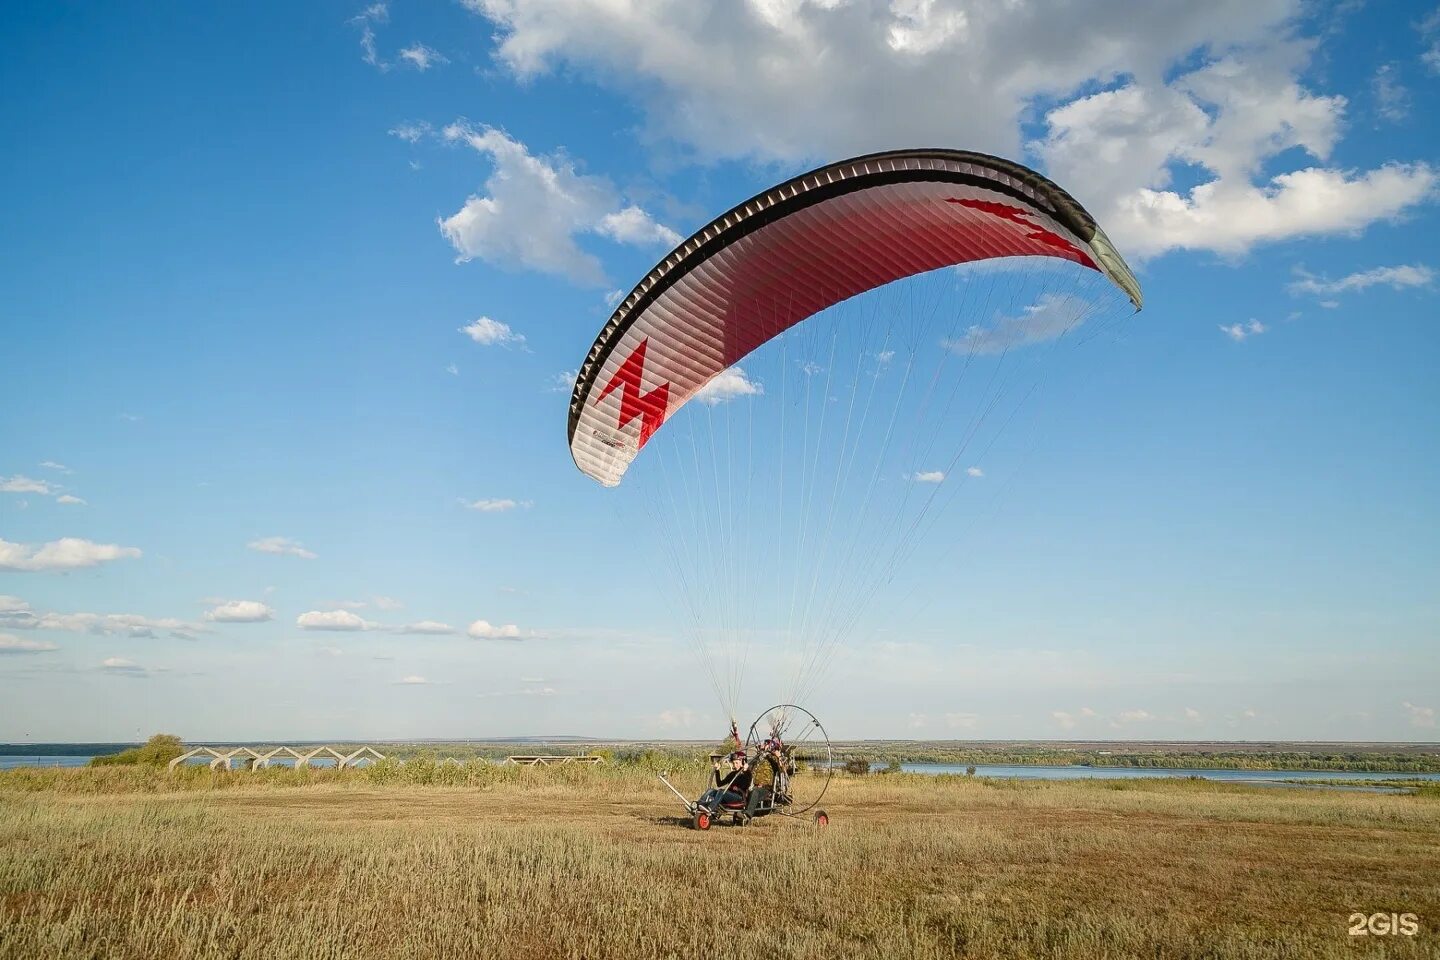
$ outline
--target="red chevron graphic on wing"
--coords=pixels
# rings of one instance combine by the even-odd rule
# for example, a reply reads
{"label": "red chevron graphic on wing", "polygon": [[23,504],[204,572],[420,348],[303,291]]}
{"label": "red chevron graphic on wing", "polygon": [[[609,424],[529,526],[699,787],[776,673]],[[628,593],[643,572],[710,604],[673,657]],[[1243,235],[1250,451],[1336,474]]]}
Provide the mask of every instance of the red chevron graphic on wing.
{"label": "red chevron graphic on wing", "polygon": [[1093,261],[1087,254],[1065,238],[1029,220],[1031,214],[1021,208],[998,202],[978,199],[947,198],[946,202],[953,203],[983,212],[1014,223],[1030,230],[1026,237],[1071,255],[1069,259],[1077,259],[1080,263],[1093,269],[1098,269]]}
{"label": "red chevron graphic on wing", "polygon": [[632,353],[620,366],[605,386],[595,404],[597,405],[619,386],[622,392],[617,427],[622,429],[637,417],[641,418],[641,427],[637,449],[644,446],[648,440],[663,423],[667,412],[670,383],[665,383],[646,393],[641,392],[642,379],[648,342],[648,338],[641,341]]}

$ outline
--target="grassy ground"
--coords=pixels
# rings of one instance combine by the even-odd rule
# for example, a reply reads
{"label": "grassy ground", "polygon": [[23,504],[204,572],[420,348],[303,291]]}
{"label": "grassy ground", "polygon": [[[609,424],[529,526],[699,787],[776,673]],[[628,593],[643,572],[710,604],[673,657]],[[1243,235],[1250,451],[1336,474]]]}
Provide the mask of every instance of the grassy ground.
{"label": "grassy ground", "polygon": [[[340,774],[190,774],[177,792],[146,772],[58,771],[52,779],[0,776],[0,957],[341,957],[648,958],[1028,957],[1287,958],[1440,956],[1440,802],[1434,797],[1256,788],[1187,781],[1017,782],[914,777],[836,778],[825,803],[833,821],[826,831],[775,817],[748,827],[692,831],[679,824],[680,806],[648,773],[614,769],[478,773],[468,786],[415,786]],[[1351,913],[1417,913],[1422,929],[1415,937],[1350,937]]]}

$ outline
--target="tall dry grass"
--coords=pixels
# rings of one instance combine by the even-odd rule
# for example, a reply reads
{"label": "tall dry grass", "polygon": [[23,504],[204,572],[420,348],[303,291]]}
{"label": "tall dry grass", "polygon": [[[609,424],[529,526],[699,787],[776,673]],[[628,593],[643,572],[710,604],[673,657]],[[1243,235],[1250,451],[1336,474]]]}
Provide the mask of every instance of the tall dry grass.
{"label": "tall dry grass", "polygon": [[[644,771],[586,768],[460,770],[434,776],[471,778],[461,785],[395,783],[382,770],[240,773],[185,772],[172,784],[134,772],[130,781],[100,778],[101,769],[0,780],[0,957],[563,957],[894,958],[989,957],[1324,958],[1356,955],[1434,956],[1440,908],[1440,806],[1432,798],[1251,788],[1194,782],[1033,783],[904,777],[836,778],[826,804],[835,819],[827,831],[773,818],[748,827],[694,832],[679,825],[680,806]],[[1358,943],[1346,936],[1346,917],[1354,910],[1415,912],[1423,918],[1420,937]]]}

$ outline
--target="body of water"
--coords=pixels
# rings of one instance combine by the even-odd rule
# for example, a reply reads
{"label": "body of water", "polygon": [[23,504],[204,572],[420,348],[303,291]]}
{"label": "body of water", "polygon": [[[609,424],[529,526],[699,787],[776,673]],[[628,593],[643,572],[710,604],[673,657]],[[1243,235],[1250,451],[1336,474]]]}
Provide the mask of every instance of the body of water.
{"label": "body of water", "polygon": [[0,755],[0,770],[11,769],[23,766],[56,767],[81,767],[88,764],[91,757],[83,756],[35,755],[31,756]]}
{"label": "body of water", "polygon": [[[1115,767],[1064,765],[998,765],[976,764],[976,776],[987,777],[1063,780],[1076,779],[1169,778],[1201,777],[1205,779],[1230,782],[1271,783],[1290,780],[1373,779],[1413,779],[1440,781],[1440,773],[1418,773],[1391,771],[1272,770],[1139,767]],[[966,774],[968,765],[915,762],[901,764],[902,771],[931,774]]]}

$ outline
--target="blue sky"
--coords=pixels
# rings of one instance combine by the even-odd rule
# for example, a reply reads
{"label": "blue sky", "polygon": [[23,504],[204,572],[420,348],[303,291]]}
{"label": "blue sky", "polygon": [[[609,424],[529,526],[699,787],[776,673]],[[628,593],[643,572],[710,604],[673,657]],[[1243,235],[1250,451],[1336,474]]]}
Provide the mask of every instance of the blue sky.
{"label": "blue sky", "polygon": [[[0,740],[125,739],[163,729],[194,739],[552,735],[713,737],[724,718],[668,594],[676,589],[644,526],[646,484],[605,491],[574,469],[564,439],[568,382],[617,295],[708,218],[793,172],[869,150],[933,144],[1002,153],[1043,169],[1088,205],[1138,271],[1148,307],[1097,348],[1068,359],[974,483],[862,620],[809,705],[841,736],[1436,739],[1440,625],[1440,334],[1435,325],[1436,217],[1440,12],[1394,5],[1155,4],[1151,22],[1106,3],[1076,11],[916,2],[471,2],[129,8],[11,4],[3,17],[0,294],[6,348],[0,418]],[[714,409],[763,417],[777,387]],[[741,699],[742,716],[768,707],[763,670]],[[781,645],[757,622],[758,648]]]}

